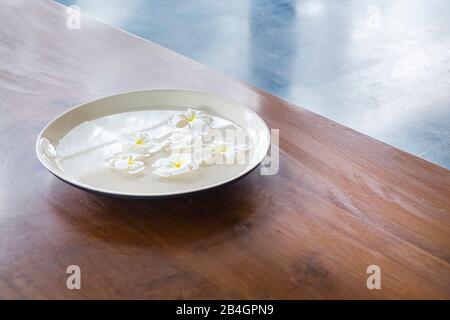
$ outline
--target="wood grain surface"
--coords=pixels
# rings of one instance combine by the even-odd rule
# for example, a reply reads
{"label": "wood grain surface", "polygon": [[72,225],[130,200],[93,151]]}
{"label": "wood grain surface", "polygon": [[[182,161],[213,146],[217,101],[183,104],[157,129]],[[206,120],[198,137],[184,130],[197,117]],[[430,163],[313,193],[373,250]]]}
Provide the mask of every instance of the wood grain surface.
{"label": "wood grain surface", "polygon": [[[154,298],[317,299],[450,298],[450,171],[375,140],[239,81],[228,77],[194,61],[83,15],[80,30],[69,30],[66,26],[67,13],[64,7],[51,1],[1,0],[0,8],[0,299]],[[275,175],[264,176],[257,170],[238,182],[212,191],[187,197],[150,201],[117,199],[100,196],[77,189],[57,179],[44,169],[35,156],[34,145],[39,131],[54,117],[71,107],[89,100],[124,91],[161,88],[195,89],[212,92],[238,101],[254,109],[271,127],[280,129],[280,171]],[[382,290],[368,290],[366,268],[371,264],[379,265],[382,273]],[[81,269],[81,290],[67,290],[67,265],[78,265]]]}

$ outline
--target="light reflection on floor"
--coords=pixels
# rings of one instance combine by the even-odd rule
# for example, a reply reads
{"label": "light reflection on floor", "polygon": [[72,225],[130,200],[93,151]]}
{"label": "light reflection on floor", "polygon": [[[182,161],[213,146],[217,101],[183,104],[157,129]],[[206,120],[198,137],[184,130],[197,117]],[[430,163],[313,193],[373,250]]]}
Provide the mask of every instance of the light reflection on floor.
{"label": "light reflection on floor", "polygon": [[378,139],[450,169],[450,1],[444,0],[355,0],[345,1],[323,0],[229,0],[225,1],[205,0],[176,1],[150,0],[60,0],[63,4],[79,6],[82,11],[111,24],[151,40],[232,76],[246,81],[281,97]]}

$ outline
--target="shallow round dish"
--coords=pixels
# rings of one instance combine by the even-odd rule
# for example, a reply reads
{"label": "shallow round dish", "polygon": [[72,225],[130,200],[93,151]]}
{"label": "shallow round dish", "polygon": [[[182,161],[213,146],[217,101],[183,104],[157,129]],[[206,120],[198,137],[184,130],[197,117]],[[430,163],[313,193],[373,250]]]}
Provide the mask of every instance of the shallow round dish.
{"label": "shallow round dish", "polygon": [[[107,97],[77,106],[62,114],[48,124],[37,137],[36,150],[38,158],[48,170],[63,181],[90,191],[116,196],[148,198],[178,195],[206,190],[228,183],[242,177],[254,169],[262,162],[268,151],[270,144],[270,132],[266,124],[255,112],[236,102],[208,93],[185,90],[150,90],[124,93]],[[123,132],[141,133],[162,145],[164,141],[172,141],[173,133],[183,137],[189,135],[191,131],[187,126],[182,128],[172,125],[172,119],[189,112],[190,108],[212,120],[210,132],[201,134],[206,142],[201,144],[216,152],[223,151],[222,147],[214,149],[209,147],[213,141],[236,141],[243,138],[229,139],[229,133],[237,132],[239,137],[244,137],[246,147],[240,156],[239,161],[218,161],[202,162],[192,170],[186,173],[167,177],[156,174],[155,165],[160,158],[169,158],[175,153],[180,154],[179,150],[172,150],[170,144],[166,145],[158,152],[146,155],[144,159],[139,158],[141,166],[137,172],[123,170],[107,164],[107,160],[123,151],[125,147],[119,143]],[[180,165],[170,162],[171,166],[175,169]],[[209,133],[218,131],[218,135]],[[131,164],[134,160],[126,161]]]}

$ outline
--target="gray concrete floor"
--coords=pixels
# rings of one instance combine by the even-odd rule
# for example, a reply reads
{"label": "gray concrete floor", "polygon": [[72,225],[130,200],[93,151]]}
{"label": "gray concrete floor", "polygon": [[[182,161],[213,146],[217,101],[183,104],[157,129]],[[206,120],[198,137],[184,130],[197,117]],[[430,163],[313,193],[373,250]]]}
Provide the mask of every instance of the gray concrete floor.
{"label": "gray concrete floor", "polygon": [[450,0],[349,0],[345,1],[323,0],[181,0],[177,1],[159,0],[60,0],[67,5],[78,5],[82,11],[103,21],[153,41],[210,66],[222,72],[250,83],[292,102],[394,146],[450,169]]}

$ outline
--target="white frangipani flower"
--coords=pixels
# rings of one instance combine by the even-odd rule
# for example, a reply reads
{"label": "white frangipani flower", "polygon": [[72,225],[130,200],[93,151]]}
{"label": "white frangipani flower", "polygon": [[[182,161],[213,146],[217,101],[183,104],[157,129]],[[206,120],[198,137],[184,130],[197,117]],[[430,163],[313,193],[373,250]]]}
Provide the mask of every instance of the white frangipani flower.
{"label": "white frangipani flower", "polygon": [[233,163],[237,158],[238,153],[251,149],[251,146],[246,144],[235,144],[231,142],[223,140],[214,140],[208,145],[202,149],[202,153],[200,157],[196,156],[205,162],[211,160],[214,156],[217,161],[222,162],[221,160],[225,160],[225,163],[229,164]]}
{"label": "white frangipani flower", "polygon": [[154,168],[153,173],[158,176],[167,177],[184,174],[198,169],[198,164],[194,160],[192,154],[188,153],[175,153],[166,158],[161,158],[154,162],[152,166]]}
{"label": "white frangipani flower", "polygon": [[188,108],[187,111],[177,113],[168,119],[169,125],[181,129],[190,129],[195,132],[205,134],[210,128],[213,121],[213,117],[201,111]]}
{"label": "white frangipani flower", "polygon": [[145,169],[144,156],[139,154],[134,154],[118,153],[107,159],[104,163],[109,167],[121,171],[126,171],[131,174],[134,174],[140,172]]}
{"label": "white frangipani flower", "polygon": [[162,148],[162,145],[155,140],[150,137],[147,133],[141,132],[135,132],[128,130],[124,130],[119,133],[118,141],[123,146],[121,151],[131,153],[147,154],[154,153],[158,151]]}

